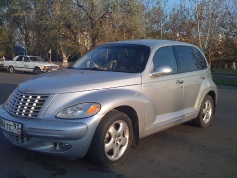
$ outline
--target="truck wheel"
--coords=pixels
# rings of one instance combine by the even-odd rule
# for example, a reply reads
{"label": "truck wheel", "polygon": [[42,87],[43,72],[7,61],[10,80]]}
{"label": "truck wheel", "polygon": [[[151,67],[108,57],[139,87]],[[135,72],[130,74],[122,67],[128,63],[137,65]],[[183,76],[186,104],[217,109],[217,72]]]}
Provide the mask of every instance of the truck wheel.
{"label": "truck wheel", "polygon": [[204,99],[202,104],[200,108],[199,114],[198,114],[197,118],[194,119],[194,123],[196,126],[203,127],[203,128],[208,126],[211,122],[213,118],[214,107],[213,100],[211,96],[207,95]]}
{"label": "truck wheel", "polygon": [[38,67],[37,66],[34,70],[34,74],[36,75],[41,74],[41,69]]}
{"label": "truck wheel", "polygon": [[121,112],[114,110],[113,110],[107,114],[102,120],[98,126],[94,135],[88,154],[91,160],[96,163],[106,166],[112,166],[119,163],[125,159],[128,154],[129,150],[131,147],[133,136],[133,130],[132,123],[129,117],[125,114]]}
{"label": "truck wheel", "polygon": [[15,71],[14,67],[13,66],[9,66],[8,70],[10,73],[14,73]]}

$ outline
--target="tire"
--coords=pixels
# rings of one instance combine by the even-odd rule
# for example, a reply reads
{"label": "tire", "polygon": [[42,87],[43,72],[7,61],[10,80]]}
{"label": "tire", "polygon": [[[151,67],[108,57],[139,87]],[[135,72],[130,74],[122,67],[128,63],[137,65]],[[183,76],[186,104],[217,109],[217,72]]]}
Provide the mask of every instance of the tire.
{"label": "tire", "polygon": [[91,143],[90,148],[88,152],[88,154],[91,160],[96,163],[108,167],[110,167],[120,163],[125,159],[128,154],[129,150],[130,150],[133,138],[133,130],[132,123],[129,117],[125,114],[116,110],[112,110],[112,111],[105,115],[105,116],[100,123],[97,128]]}
{"label": "tire", "polygon": [[13,66],[9,66],[8,70],[10,74],[11,73],[14,73],[15,71],[14,67]]}
{"label": "tire", "polygon": [[209,126],[213,119],[214,107],[214,105],[213,100],[211,96],[207,95],[204,99],[200,108],[199,114],[198,114],[197,118],[194,119],[194,123],[196,126],[205,128],[205,127]]}
{"label": "tire", "polygon": [[34,74],[36,75],[41,74],[41,69],[38,67],[37,66],[34,70]]}

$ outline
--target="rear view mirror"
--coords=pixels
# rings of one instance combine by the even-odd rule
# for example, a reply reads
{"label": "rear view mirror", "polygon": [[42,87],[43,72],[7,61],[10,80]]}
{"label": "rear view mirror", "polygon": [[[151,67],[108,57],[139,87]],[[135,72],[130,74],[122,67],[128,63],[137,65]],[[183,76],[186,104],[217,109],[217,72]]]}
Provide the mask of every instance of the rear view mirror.
{"label": "rear view mirror", "polygon": [[172,69],[170,66],[164,65],[162,66],[161,66],[155,69],[156,70],[151,73],[150,74],[151,77],[156,77],[166,75],[171,74],[173,70]]}

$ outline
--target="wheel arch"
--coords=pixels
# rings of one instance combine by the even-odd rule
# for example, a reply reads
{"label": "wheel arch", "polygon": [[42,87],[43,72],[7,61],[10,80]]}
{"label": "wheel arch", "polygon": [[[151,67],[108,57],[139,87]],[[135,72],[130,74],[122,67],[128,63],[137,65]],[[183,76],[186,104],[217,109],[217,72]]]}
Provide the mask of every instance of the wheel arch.
{"label": "wheel arch", "polygon": [[121,106],[114,108],[114,109],[127,115],[130,119],[132,121],[133,131],[134,136],[133,145],[138,145],[139,143],[139,122],[137,113],[134,108],[133,108],[129,106],[123,105],[125,106]]}
{"label": "wheel arch", "polygon": [[42,70],[41,67],[37,66],[34,66],[34,70],[38,68],[41,70]]}
{"label": "wheel arch", "polygon": [[[128,155],[130,149],[133,144],[134,139],[133,129],[132,131],[133,123],[133,122],[131,118],[126,114],[125,114],[127,109],[128,112],[128,108],[121,106],[122,107],[115,108],[106,113],[102,119],[101,119],[96,128],[96,130],[92,139],[87,153],[90,159],[94,162],[103,165],[107,167],[113,166],[117,164],[122,162]],[[107,134],[109,128],[117,121],[119,122],[124,121],[130,129],[129,132],[129,136],[132,140],[127,140],[127,145],[121,156],[120,155],[118,159],[111,160],[107,155],[106,157],[105,148],[105,140],[106,132]],[[115,144],[115,139],[113,142],[114,146]],[[120,137],[120,135],[117,136]],[[113,148],[108,148],[111,149]]]}
{"label": "wheel arch", "polygon": [[210,91],[205,95],[208,95],[212,97],[214,105],[214,110],[213,114],[215,114],[216,106],[216,101],[217,97],[215,92],[214,91]]}
{"label": "wheel arch", "polygon": [[213,114],[215,113],[217,100],[218,96],[218,92],[216,88],[212,87],[214,88],[211,88],[207,90],[201,90],[198,95],[197,99],[195,103],[195,108],[199,111],[204,99],[206,99],[204,98],[208,95],[212,98],[214,106],[214,110]]}
{"label": "wheel arch", "polygon": [[34,66],[33,71],[34,74],[38,74],[34,71],[36,71],[36,69],[40,69],[39,70],[41,74],[42,70],[39,66]]}

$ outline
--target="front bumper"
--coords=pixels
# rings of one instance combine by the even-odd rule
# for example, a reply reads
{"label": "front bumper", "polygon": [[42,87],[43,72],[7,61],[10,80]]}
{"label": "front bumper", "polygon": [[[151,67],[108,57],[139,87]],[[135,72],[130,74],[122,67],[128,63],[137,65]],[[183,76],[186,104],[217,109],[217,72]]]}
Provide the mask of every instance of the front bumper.
{"label": "front bumper", "polygon": [[43,72],[48,72],[55,71],[59,69],[59,66],[47,66],[49,67],[44,67],[40,70]]}
{"label": "front bumper", "polygon": [[87,122],[83,122],[83,120],[74,121],[57,119],[54,118],[50,119],[27,119],[13,116],[8,113],[3,106],[0,106],[0,117],[5,120],[22,124],[22,131],[21,135],[19,135],[3,130],[3,132],[6,138],[11,141],[14,145],[31,150],[37,151],[58,156],[60,156],[72,159],[79,158],[85,156],[88,150],[96,128],[101,116],[96,115],[90,118],[87,118]]}
{"label": "front bumper", "polygon": [[59,69],[42,69],[42,72],[52,72],[57,70]]}

